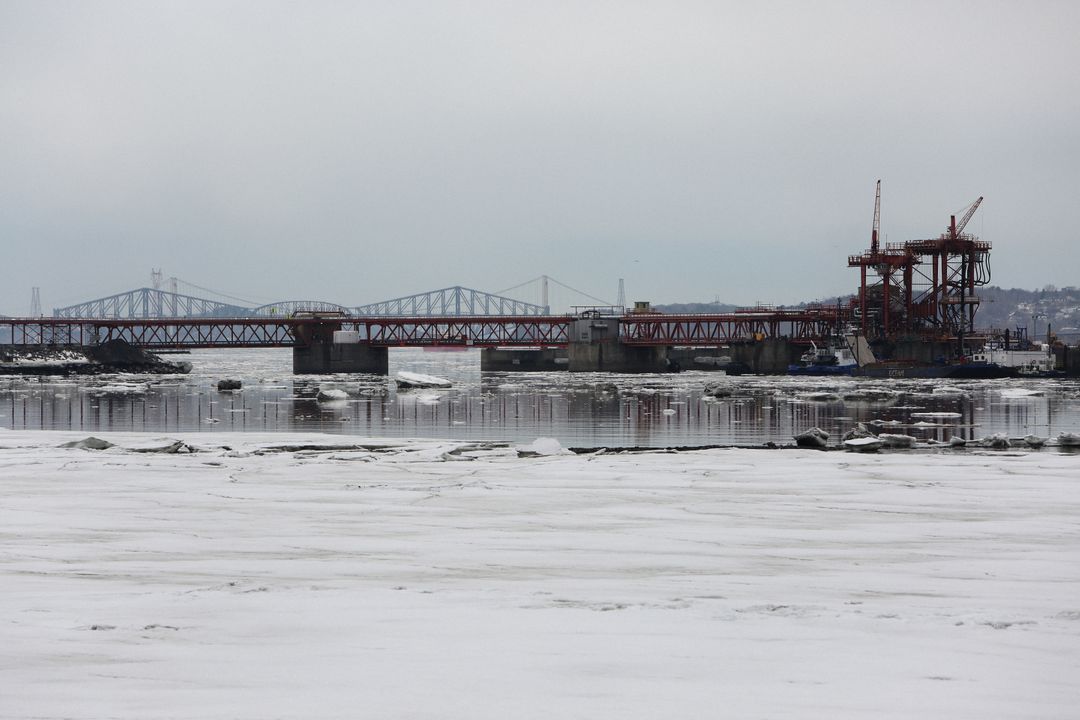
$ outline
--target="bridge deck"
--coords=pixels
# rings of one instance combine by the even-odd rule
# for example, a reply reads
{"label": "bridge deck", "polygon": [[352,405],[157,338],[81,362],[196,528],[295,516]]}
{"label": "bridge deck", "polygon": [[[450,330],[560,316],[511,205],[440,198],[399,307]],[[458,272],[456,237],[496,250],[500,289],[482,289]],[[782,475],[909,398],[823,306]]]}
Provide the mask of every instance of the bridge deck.
{"label": "bridge deck", "polygon": [[[361,343],[389,347],[458,346],[493,347],[557,347],[569,345],[573,316],[453,317],[240,318],[90,319],[56,318],[7,318],[0,320],[0,343],[18,345],[86,346],[121,339],[138,346],[153,349],[291,347],[307,345],[313,338],[328,340],[333,329],[357,331]],[[849,319],[845,313],[833,308],[820,309],[747,311],[708,315],[630,315],[620,318],[619,341],[634,345],[699,346],[776,337],[806,341],[822,339],[836,334]]]}

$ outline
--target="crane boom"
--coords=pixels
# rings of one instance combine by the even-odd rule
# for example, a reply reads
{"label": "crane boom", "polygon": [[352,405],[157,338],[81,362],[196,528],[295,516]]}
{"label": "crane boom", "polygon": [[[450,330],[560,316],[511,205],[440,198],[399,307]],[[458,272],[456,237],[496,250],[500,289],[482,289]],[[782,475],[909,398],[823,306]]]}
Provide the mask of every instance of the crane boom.
{"label": "crane boom", "polygon": [[877,255],[879,251],[880,208],[881,180],[879,179],[876,184],[876,192],[874,214],[871,242],[871,251],[873,255]]}
{"label": "crane boom", "polygon": [[982,196],[981,197],[970,205],[972,206],[968,208],[968,212],[963,214],[963,216],[956,224],[956,229],[953,233],[958,236],[963,230],[964,228],[968,227],[968,222],[974,214],[983,201]]}

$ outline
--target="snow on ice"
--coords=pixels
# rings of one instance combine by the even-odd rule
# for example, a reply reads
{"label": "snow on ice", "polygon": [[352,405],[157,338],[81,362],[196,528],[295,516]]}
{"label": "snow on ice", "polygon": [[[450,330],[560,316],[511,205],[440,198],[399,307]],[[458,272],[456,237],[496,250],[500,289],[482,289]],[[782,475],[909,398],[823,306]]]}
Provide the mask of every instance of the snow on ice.
{"label": "snow on ice", "polygon": [[[708,450],[680,452],[519,453],[511,444],[356,439],[315,435],[205,433],[173,437],[109,433],[83,448],[58,446],[87,438],[85,434],[0,431],[0,619],[0,718],[650,718],[665,717],[896,718],[1075,718],[1080,684],[1080,455],[1054,450],[997,452],[977,450],[868,455],[807,450]],[[542,440],[530,449],[556,449]]]}

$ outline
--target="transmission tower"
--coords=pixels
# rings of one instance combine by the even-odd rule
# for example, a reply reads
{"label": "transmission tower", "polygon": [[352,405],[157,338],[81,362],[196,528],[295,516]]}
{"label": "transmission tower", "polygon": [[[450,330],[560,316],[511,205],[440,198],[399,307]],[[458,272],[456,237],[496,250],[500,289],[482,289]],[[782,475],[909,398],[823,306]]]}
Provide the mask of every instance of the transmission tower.
{"label": "transmission tower", "polygon": [[42,315],[40,296],[40,287],[33,287],[32,291],[30,313],[30,317],[41,317]]}

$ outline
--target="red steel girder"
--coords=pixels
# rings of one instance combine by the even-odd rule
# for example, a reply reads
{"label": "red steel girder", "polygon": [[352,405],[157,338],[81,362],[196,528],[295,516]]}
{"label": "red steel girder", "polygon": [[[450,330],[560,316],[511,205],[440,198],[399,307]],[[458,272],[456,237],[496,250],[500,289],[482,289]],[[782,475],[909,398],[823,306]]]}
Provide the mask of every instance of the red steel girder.
{"label": "red steel girder", "polygon": [[[27,318],[0,320],[0,326],[9,330],[10,343],[32,345],[93,345],[117,339],[148,349],[243,348],[252,347],[295,347],[314,337],[326,338],[335,330],[356,330],[360,343],[388,347],[455,346],[494,347],[556,347],[568,345],[571,318],[567,316],[492,317],[322,318],[104,319]],[[708,315],[629,315],[620,319],[619,341],[634,345],[707,345],[769,337],[785,337],[798,340],[825,339],[841,331],[851,317],[847,308],[820,307],[794,310],[760,309]]]}
{"label": "red steel girder", "polygon": [[562,346],[568,343],[570,318],[563,316],[524,316],[516,317],[495,316],[491,317],[408,317],[350,318],[340,322],[341,329],[358,331],[361,342],[380,346],[397,347],[445,345],[486,347],[507,346]]}
{"label": "red steel girder", "polygon": [[486,347],[503,346],[561,346],[568,342],[569,317],[519,317],[454,318],[432,317],[404,318],[325,318],[103,319],[28,318],[2,320],[0,327],[9,328],[10,343],[24,345],[91,345],[118,339],[150,349],[240,348],[251,347],[291,347],[303,344],[301,337],[312,337],[304,328],[332,331],[340,329],[358,331],[361,343],[396,347],[450,345]]}
{"label": "red steel girder", "polygon": [[798,340],[824,340],[841,332],[850,320],[850,311],[846,308],[830,308],[787,310],[738,311],[734,313],[710,315],[654,315],[628,316],[621,319],[620,341],[630,345],[659,345],[706,346],[729,342],[782,337]]}

